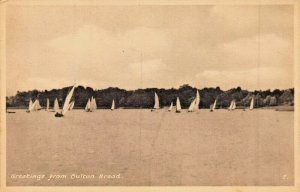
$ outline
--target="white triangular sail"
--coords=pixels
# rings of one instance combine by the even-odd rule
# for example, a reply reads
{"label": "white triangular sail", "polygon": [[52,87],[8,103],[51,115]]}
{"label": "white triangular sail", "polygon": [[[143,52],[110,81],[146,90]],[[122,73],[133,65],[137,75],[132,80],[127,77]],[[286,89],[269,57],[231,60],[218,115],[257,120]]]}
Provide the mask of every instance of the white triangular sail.
{"label": "white triangular sail", "polygon": [[235,110],[236,108],[236,102],[234,100],[233,103],[232,110]]}
{"label": "white triangular sail", "polygon": [[216,107],[217,101],[218,100],[215,100],[213,106],[212,107],[212,111],[214,111]]}
{"label": "white triangular sail", "polygon": [[35,111],[36,109],[36,105],[38,100],[36,99],[30,106],[28,110],[29,111]]}
{"label": "white triangular sail", "polygon": [[30,111],[31,108],[33,104],[32,100],[30,98],[28,110]]}
{"label": "white triangular sail", "polygon": [[90,111],[93,111],[94,108],[93,103],[93,98],[94,100],[93,95],[90,99]]}
{"label": "white triangular sail", "polygon": [[65,100],[62,111],[62,115],[65,115],[69,109],[70,105],[70,102],[72,98],[73,93],[75,89],[75,86],[73,86],[71,90],[68,94]]}
{"label": "white triangular sail", "polygon": [[195,98],[191,103],[188,109],[188,112],[193,112],[195,108],[196,100]]}
{"label": "white triangular sail", "polygon": [[197,90],[195,102],[195,110],[198,110],[199,109],[200,99],[200,95],[198,90]]}
{"label": "white triangular sail", "polygon": [[90,101],[90,110],[92,111],[97,109],[97,106],[95,98],[92,97]]}
{"label": "white triangular sail", "polygon": [[177,97],[176,104],[176,112],[180,112],[181,110],[181,106],[180,102],[179,97]]}
{"label": "white triangular sail", "polygon": [[173,107],[173,102],[171,102],[171,104],[168,110],[168,111],[172,111]]}
{"label": "white triangular sail", "polygon": [[251,111],[254,107],[254,101],[253,97],[252,97],[250,105],[250,109]]}
{"label": "white triangular sail", "polygon": [[50,110],[49,109],[49,107],[50,103],[48,97],[47,100],[46,111]]}
{"label": "white triangular sail", "polygon": [[88,99],[85,109],[85,111],[90,111],[91,109],[91,103],[90,99]]}
{"label": "white triangular sail", "polygon": [[232,110],[233,104],[233,100],[232,100],[229,107],[228,106],[228,110]]}
{"label": "white triangular sail", "polygon": [[37,98],[35,102],[36,104],[34,106],[34,110],[40,110],[42,108],[38,99]]}
{"label": "white triangular sail", "polygon": [[55,112],[59,112],[59,105],[57,97],[54,102],[54,110]]}
{"label": "white triangular sail", "polygon": [[90,111],[93,111],[94,109],[94,100],[93,95],[90,100]]}
{"label": "white triangular sail", "polygon": [[111,110],[114,110],[115,108],[115,102],[116,101],[112,100]]}
{"label": "white triangular sail", "polygon": [[94,100],[93,95],[90,100],[90,109],[92,112],[95,108],[94,104]]}
{"label": "white triangular sail", "polygon": [[159,99],[157,94],[155,92],[155,103],[153,109],[159,109]]}

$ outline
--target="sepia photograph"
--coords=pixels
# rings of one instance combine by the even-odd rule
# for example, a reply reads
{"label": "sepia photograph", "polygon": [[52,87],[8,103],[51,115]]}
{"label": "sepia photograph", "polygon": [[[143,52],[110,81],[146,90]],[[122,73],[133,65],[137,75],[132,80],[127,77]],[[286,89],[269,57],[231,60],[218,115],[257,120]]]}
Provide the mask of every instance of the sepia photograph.
{"label": "sepia photograph", "polygon": [[287,187],[294,192],[299,185],[298,168],[299,104],[297,100],[299,64],[297,60],[298,41],[298,1],[260,1],[254,4],[239,0],[235,3],[207,1],[168,1],[129,1],[125,3],[121,1],[55,1],[3,1],[1,32],[2,41],[1,80],[1,160],[1,186],[8,190],[12,187],[161,187]]}

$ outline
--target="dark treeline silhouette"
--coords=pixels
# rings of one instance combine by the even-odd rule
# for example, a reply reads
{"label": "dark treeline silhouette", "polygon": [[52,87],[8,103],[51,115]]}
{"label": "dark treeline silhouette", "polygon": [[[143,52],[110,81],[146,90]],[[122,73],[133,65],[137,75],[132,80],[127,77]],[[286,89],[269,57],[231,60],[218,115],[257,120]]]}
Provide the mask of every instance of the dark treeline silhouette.
{"label": "dark treeline silhouette", "polygon": [[[164,107],[169,106],[171,102],[175,103],[177,95],[180,99],[182,108],[188,108],[192,100],[195,98],[197,89],[188,85],[183,85],[178,89],[162,89],[154,88],[140,89],[129,91],[123,89],[110,87],[105,89],[95,90],[90,87],[77,86],[72,99],[75,100],[75,108],[84,108],[89,97],[95,97],[98,108],[110,108],[113,98],[115,101],[116,107],[131,108],[151,108],[154,104],[154,91],[159,95],[160,107]],[[233,98],[236,102],[237,108],[249,106],[252,96],[255,102],[255,107],[273,106],[282,105],[294,105],[294,89],[278,90],[280,89],[262,91],[262,90],[250,92],[246,90],[242,90],[241,87],[233,88],[226,91],[221,90],[219,86],[215,88],[206,88],[199,90],[201,100],[200,101],[200,108],[209,108],[216,98],[217,100],[217,108],[227,108]],[[50,101],[50,107],[53,107],[55,98],[57,98],[61,107],[67,94],[71,87],[66,87],[61,89],[56,89],[41,91],[35,90],[24,92],[19,92],[19,90],[15,96],[6,97],[6,103],[7,107],[26,108],[28,105],[30,99],[34,100],[38,98],[42,106],[46,106],[46,101],[48,97]]]}

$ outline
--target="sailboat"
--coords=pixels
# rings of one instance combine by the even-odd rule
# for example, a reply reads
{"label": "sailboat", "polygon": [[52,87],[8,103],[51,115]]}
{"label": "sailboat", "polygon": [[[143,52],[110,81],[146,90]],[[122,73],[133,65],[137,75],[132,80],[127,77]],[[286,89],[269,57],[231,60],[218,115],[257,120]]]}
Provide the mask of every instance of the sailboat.
{"label": "sailboat", "polygon": [[171,104],[168,110],[169,112],[172,111],[173,107],[173,102],[171,102]]}
{"label": "sailboat", "polygon": [[188,112],[193,112],[195,108],[196,104],[196,99],[194,99],[191,103],[188,109]]}
{"label": "sailboat", "polygon": [[232,110],[233,102],[233,100],[232,100],[229,107],[228,106],[228,110]]}
{"label": "sailboat", "polygon": [[253,110],[254,106],[254,101],[253,97],[252,97],[250,105],[250,108],[248,109]]}
{"label": "sailboat", "polygon": [[114,110],[115,108],[115,102],[116,101],[112,100],[111,110]]}
{"label": "sailboat", "polygon": [[35,107],[34,107],[36,103],[36,102],[35,100],[34,104],[30,98],[28,110],[25,112],[29,112],[28,113],[34,110]]}
{"label": "sailboat", "polygon": [[36,111],[42,109],[42,108],[40,104],[38,99],[37,99],[32,103],[31,99],[29,103],[29,107],[27,111],[27,112]]}
{"label": "sailboat", "polygon": [[95,98],[92,97],[90,101],[90,110],[93,111],[97,109],[97,106]]}
{"label": "sailboat", "polygon": [[17,113],[14,111],[8,111],[7,107],[6,109],[6,113]]}
{"label": "sailboat", "polygon": [[35,102],[36,104],[34,106],[34,110],[36,111],[42,109],[42,108],[38,99],[37,98]]}
{"label": "sailboat", "polygon": [[32,111],[34,107],[33,104],[32,100],[30,98],[28,109],[25,111],[28,113]]}
{"label": "sailboat", "polygon": [[235,110],[236,108],[236,102],[234,100],[233,103],[232,110]]}
{"label": "sailboat", "polygon": [[59,112],[60,110],[59,109],[59,105],[57,97],[54,102],[54,108],[53,106],[54,112]]}
{"label": "sailboat", "polygon": [[181,106],[180,102],[179,97],[177,97],[176,104],[176,113],[180,113],[181,111]]}
{"label": "sailboat", "polygon": [[73,93],[75,89],[75,85],[74,85],[71,90],[68,94],[66,98],[61,112],[59,113],[58,111],[55,115],[55,117],[62,117],[66,114],[69,109],[70,105],[70,102],[72,98]]}
{"label": "sailboat", "polygon": [[32,106],[32,110],[35,111],[42,109],[42,108],[38,99],[36,99]]}
{"label": "sailboat", "polygon": [[214,103],[210,111],[213,112],[215,110],[217,102],[217,98],[214,102]]}
{"label": "sailboat", "polygon": [[199,109],[200,99],[200,95],[198,90],[197,90],[195,102],[195,110],[198,110]]}
{"label": "sailboat", "polygon": [[88,99],[85,109],[86,112],[92,112],[91,107],[91,101],[92,100]]}
{"label": "sailboat", "polygon": [[157,109],[159,109],[159,99],[157,94],[156,93],[155,91],[154,99],[155,101],[153,109],[150,111],[153,111]]}
{"label": "sailboat", "polygon": [[69,110],[72,110],[74,107],[75,101],[73,101],[70,103]]}
{"label": "sailboat", "polygon": [[47,98],[47,99],[46,111],[49,111],[49,107],[50,103],[49,104],[49,99]]}
{"label": "sailboat", "polygon": [[236,104],[234,100],[232,100],[230,105],[228,109],[228,110],[232,110],[236,109]]}
{"label": "sailboat", "polygon": [[31,99],[30,98],[29,104],[29,108],[27,109],[30,109],[33,103]]}
{"label": "sailboat", "polygon": [[32,100],[30,98],[28,109],[27,108],[26,112],[30,112],[30,110],[33,104]]}

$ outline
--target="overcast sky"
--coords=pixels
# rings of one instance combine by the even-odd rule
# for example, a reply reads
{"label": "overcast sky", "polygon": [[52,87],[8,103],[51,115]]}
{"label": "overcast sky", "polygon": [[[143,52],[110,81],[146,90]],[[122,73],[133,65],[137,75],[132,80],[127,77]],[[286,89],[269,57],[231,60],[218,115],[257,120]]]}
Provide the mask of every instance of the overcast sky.
{"label": "overcast sky", "polygon": [[168,88],[172,87],[176,88],[183,84],[189,84],[199,88],[220,86],[224,90],[239,86],[248,90],[260,89],[289,88],[293,86],[293,7],[288,5],[266,6],[209,6],[205,5],[191,6],[81,6],[20,6],[12,5],[7,7],[7,95],[14,95],[17,90],[24,91],[35,89],[42,90],[69,86],[74,84],[88,86],[98,89],[110,87],[118,87],[128,89],[151,87]]}

